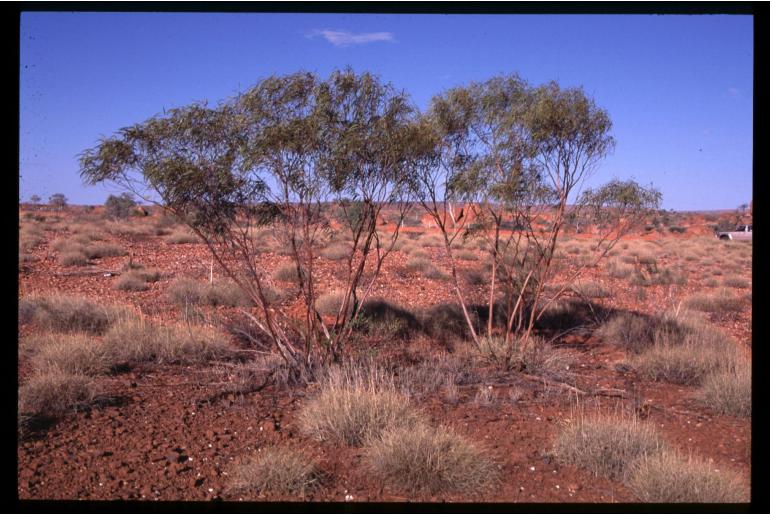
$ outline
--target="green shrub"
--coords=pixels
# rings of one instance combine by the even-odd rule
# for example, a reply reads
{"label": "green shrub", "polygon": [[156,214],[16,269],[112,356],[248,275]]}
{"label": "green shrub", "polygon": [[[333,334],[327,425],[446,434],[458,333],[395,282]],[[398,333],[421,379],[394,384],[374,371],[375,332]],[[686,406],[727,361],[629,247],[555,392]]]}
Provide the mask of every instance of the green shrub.
{"label": "green shrub", "polygon": [[480,448],[447,427],[432,428],[424,424],[412,426],[399,425],[385,430],[380,439],[376,440],[366,449],[365,460],[367,468],[377,478],[387,484],[400,490],[412,492],[445,493],[460,493],[483,492],[495,484],[498,477],[498,471],[494,462],[488,458]]}

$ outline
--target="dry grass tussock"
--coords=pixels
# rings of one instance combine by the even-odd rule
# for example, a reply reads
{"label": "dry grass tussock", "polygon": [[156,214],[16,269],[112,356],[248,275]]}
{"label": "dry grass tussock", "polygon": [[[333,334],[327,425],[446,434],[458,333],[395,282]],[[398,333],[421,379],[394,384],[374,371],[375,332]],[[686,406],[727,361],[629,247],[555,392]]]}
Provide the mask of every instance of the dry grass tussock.
{"label": "dry grass tussock", "polygon": [[654,321],[654,326],[645,333],[639,330],[639,334],[649,338],[642,347],[637,343],[638,353],[631,358],[631,363],[641,375],[651,380],[664,381],[677,384],[694,385],[700,384],[708,375],[734,367],[738,357],[736,344],[701,318],[683,310],[677,315],[669,313]]}
{"label": "dry grass tussock", "polygon": [[163,239],[170,244],[191,244],[200,243],[200,239],[194,234],[190,232],[182,230],[176,230],[170,234]]}
{"label": "dry grass tussock", "polygon": [[89,260],[84,251],[79,250],[75,251],[68,251],[60,253],[57,260],[58,263],[63,266],[82,266],[87,265]]}
{"label": "dry grass tussock", "polygon": [[586,415],[581,412],[559,433],[555,441],[554,454],[560,461],[590,470],[594,474],[616,480],[625,480],[632,462],[642,456],[658,453],[665,446],[654,426],[641,422],[635,418],[620,414],[596,414]]}
{"label": "dry grass tussock", "polygon": [[[330,316],[336,316],[339,312],[343,304],[345,292],[341,290],[337,290],[325,293],[317,297],[315,304],[315,308],[321,315]],[[352,314],[353,307],[351,298],[348,304],[348,315]]]}
{"label": "dry grass tussock", "polygon": [[[230,280],[218,280],[212,283],[202,282],[187,278],[179,278],[169,286],[168,294],[172,301],[180,305],[208,305],[213,306],[246,307],[254,305],[248,295],[234,282]],[[269,300],[276,301],[281,295],[276,291],[268,291]]]}
{"label": "dry grass tussock", "polygon": [[706,376],[697,395],[699,403],[707,407],[717,413],[739,417],[751,417],[751,392],[752,388],[751,379],[751,363],[747,360],[738,360],[735,366],[726,368]]}
{"label": "dry grass tussock", "polygon": [[631,491],[643,502],[666,503],[744,503],[749,501],[749,491],[739,475],[730,470],[719,470],[702,459],[691,457],[685,458],[671,451],[643,457],[633,464],[627,484]]}
{"label": "dry grass tussock", "polygon": [[672,345],[684,342],[689,339],[696,340],[713,340],[719,336],[703,318],[692,312],[686,310],[668,311],[657,317],[643,315],[631,312],[620,312],[611,317],[595,333],[606,342],[619,346],[629,352],[637,354],[643,352],[657,343]]}
{"label": "dry grass tussock", "polygon": [[686,299],[685,304],[688,308],[704,312],[724,314],[727,313],[741,311],[745,305],[745,299],[741,296],[734,296],[726,290],[721,290],[713,293],[700,293],[692,295]]}
{"label": "dry grass tussock", "polygon": [[44,329],[56,331],[81,331],[91,334],[102,334],[118,318],[129,316],[130,312],[127,308],[115,306],[103,305],[84,297],[71,296],[59,294],[52,295],[32,295],[19,300],[19,323],[33,323]]}
{"label": "dry grass tussock", "polygon": [[595,282],[584,282],[584,283],[576,285],[572,288],[578,295],[589,298],[605,298],[611,296],[611,292],[602,285]]}
{"label": "dry grass tussock", "polygon": [[574,356],[567,351],[556,348],[541,338],[537,337],[531,337],[527,346],[522,338],[512,337],[511,341],[506,345],[504,337],[500,336],[480,337],[480,346],[477,352],[483,361],[508,369],[516,369],[523,370],[530,374],[560,380],[568,379],[569,373],[569,368],[574,362]]}
{"label": "dry grass tussock", "polygon": [[287,282],[298,283],[299,281],[299,277],[296,265],[292,263],[286,263],[279,266],[273,273],[273,277],[275,280]]}
{"label": "dry grass tussock", "polygon": [[338,242],[331,245],[322,250],[320,253],[324,258],[335,261],[347,259],[351,252],[351,246],[346,243],[342,242]]}
{"label": "dry grass tussock", "polygon": [[420,237],[418,241],[421,246],[426,247],[440,247],[444,245],[444,241],[440,235],[426,233]]}
{"label": "dry grass tussock", "polygon": [[23,385],[18,390],[18,404],[19,422],[23,426],[33,418],[57,418],[78,407],[92,402],[99,392],[99,388],[92,377],[85,375],[69,373],[55,368],[51,368],[42,373],[35,374]]}
{"label": "dry grass tussock", "polygon": [[103,342],[92,335],[84,333],[75,333],[63,334],[46,332],[28,337],[19,344],[24,352],[32,354],[31,361],[37,373],[47,373],[54,370],[58,370],[70,374],[91,376],[107,373],[111,366],[106,354]]}
{"label": "dry grass tussock", "polygon": [[114,283],[114,288],[118,290],[127,291],[145,291],[150,287],[143,274],[137,271],[130,271],[130,272],[123,274],[116,279]]}
{"label": "dry grass tussock", "polygon": [[436,493],[466,493],[483,492],[494,485],[498,477],[498,471],[494,462],[487,457],[482,449],[447,427],[432,428],[424,424],[417,424],[413,426],[402,425],[385,430],[380,438],[370,444],[366,449],[365,460],[366,466],[374,475],[393,487],[403,491]]}
{"label": "dry grass tussock", "polygon": [[321,380],[319,393],[304,405],[299,416],[299,423],[303,433],[319,441],[329,441],[354,446],[359,446],[380,436],[383,431],[394,426],[412,427],[422,416],[410,405],[408,397],[399,392],[394,382],[393,376],[377,367],[348,365],[344,367],[336,367],[329,370],[327,375]]}
{"label": "dry grass tussock", "polygon": [[123,248],[117,245],[100,243],[101,244],[95,244],[85,247],[84,252],[88,259],[94,259],[108,257],[115,257],[127,255],[127,251]]}
{"label": "dry grass tussock", "polygon": [[406,263],[405,266],[408,271],[425,277],[440,280],[445,278],[446,276],[432,264],[430,260],[418,257],[415,257],[413,253],[410,258]]}
{"label": "dry grass tussock", "polygon": [[160,363],[180,363],[184,364],[199,363],[226,356],[231,352],[224,335],[210,326],[190,325],[181,323],[170,325],[158,325],[146,319],[133,317],[116,321],[105,335],[106,352],[111,363],[127,363],[132,364],[152,361]]}
{"label": "dry grass tussock", "polygon": [[228,478],[228,490],[235,494],[253,494],[270,493],[282,495],[296,495],[303,496],[319,485],[320,474],[315,464],[300,452],[289,448],[279,447],[265,447],[249,457],[243,458],[234,464]]}

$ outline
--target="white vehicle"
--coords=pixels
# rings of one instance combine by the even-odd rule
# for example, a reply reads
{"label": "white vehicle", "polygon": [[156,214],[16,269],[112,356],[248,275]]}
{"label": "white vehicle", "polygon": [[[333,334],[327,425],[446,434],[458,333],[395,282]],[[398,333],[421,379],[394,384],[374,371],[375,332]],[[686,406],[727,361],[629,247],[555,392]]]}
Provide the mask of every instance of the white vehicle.
{"label": "white vehicle", "polygon": [[740,225],[733,231],[716,232],[716,235],[719,239],[724,240],[745,240],[752,241],[752,225]]}

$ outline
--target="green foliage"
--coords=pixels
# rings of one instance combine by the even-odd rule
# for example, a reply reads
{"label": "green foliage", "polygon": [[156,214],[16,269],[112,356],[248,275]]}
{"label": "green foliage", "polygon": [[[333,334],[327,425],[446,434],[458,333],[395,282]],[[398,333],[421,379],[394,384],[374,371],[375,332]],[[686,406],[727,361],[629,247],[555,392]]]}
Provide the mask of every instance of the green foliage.
{"label": "green foliage", "polygon": [[124,193],[119,196],[110,195],[105,202],[105,209],[107,216],[114,218],[127,218],[130,216],[137,204],[130,193]]}
{"label": "green foliage", "polygon": [[57,209],[58,210],[62,210],[67,207],[67,199],[65,195],[61,193],[55,193],[49,197],[49,205]]}

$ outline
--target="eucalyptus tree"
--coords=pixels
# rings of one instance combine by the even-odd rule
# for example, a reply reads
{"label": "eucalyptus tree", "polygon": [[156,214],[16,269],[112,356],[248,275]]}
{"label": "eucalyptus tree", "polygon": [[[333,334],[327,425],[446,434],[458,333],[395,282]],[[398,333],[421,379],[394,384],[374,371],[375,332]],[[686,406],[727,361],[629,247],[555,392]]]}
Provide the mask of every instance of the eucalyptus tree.
{"label": "eucalyptus tree", "polygon": [[49,205],[55,208],[60,211],[66,208],[68,204],[68,200],[64,194],[60,193],[55,193],[49,197]]}
{"label": "eucalyptus tree", "polygon": [[[573,216],[590,206],[596,207],[593,215],[603,217],[607,231],[595,244],[596,258],[601,259],[619,238],[638,223],[650,208],[658,206],[659,194],[631,182],[616,182],[598,190],[579,194],[582,185],[613,147],[610,117],[578,88],[563,89],[553,82],[537,88],[530,86],[517,76],[504,76],[450,90],[434,98],[424,120],[433,133],[441,157],[434,168],[419,175],[414,182],[421,205],[432,216],[443,233],[456,293],[474,341],[480,343],[470,319],[456,274],[451,245],[454,238],[474,232],[484,240],[491,259],[492,275],[489,283],[487,336],[492,337],[494,307],[497,301],[496,284],[500,282],[506,323],[503,329],[508,355],[513,349],[511,343],[514,336],[526,346],[535,323],[543,314],[547,305],[564,292],[542,302],[546,284],[553,278],[555,247],[569,207]],[[465,201],[463,209],[473,213],[474,225],[448,223],[446,214],[452,215],[451,202]],[[506,223],[513,230],[502,230]],[[578,266],[578,274],[585,266]]]}
{"label": "eucalyptus tree", "polygon": [[[369,257],[375,253],[375,266],[365,290],[367,295],[399,233],[396,229],[388,246],[379,240],[375,223],[383,202],[400,199],[403,168],[413,163],[414,147],[411,141],[413,111],[405,97],[369,74],[358,76],[349,70],[335,73],[325,82],[308,73],[269,77],[239,96],[212,109],[200,103],[173,110],[117,132],[81,155],[81,175],[89,184],[111,181],[147,200],[156,199],[186,223],[205,242],[217,263],[257,305],[257,315],[245,312],[269,338],[274,347],[301,380],[322,360],[340,360],[351,322],[361,306],[354,295]],[[318,287],[316,274],[317,252],[331,230],[329,202],[344,196],[364,203],[360,221],[353,225],[354,242],[350,250],[345,302],[334,322],[328,326],[315,308]],[[264,265],[264,253],[274,249],[264,247],[261,236],[266,228],[274,228],[289,248],[297,276],[305,317],[297,324],[270,295],[271,278]]]}
{"label": "eucalyptus tree", "polygon": [[[328,186],[332,198],[342,214],[338,218],[341,230],[350,241],[346,260],[345,289],[340,307],[330,331],[333,357],[338,358],[353,326],[348,322],[358,317],[363,302],[369,295],[386,258],[393,249],[410,206],[406,179],[410,170],[419,169],[429,162],[432,148],[420,145],[417,113],[407,95],[369,73],[358,75],[349,70],[334,72],[329,79],[320,85],[317,103],[321,129],[319,175]],[[379,232],[377,226],[385,207],[396,214],[393,232]],[[371,265],[370,273],[366,273],[369,261]]]}

